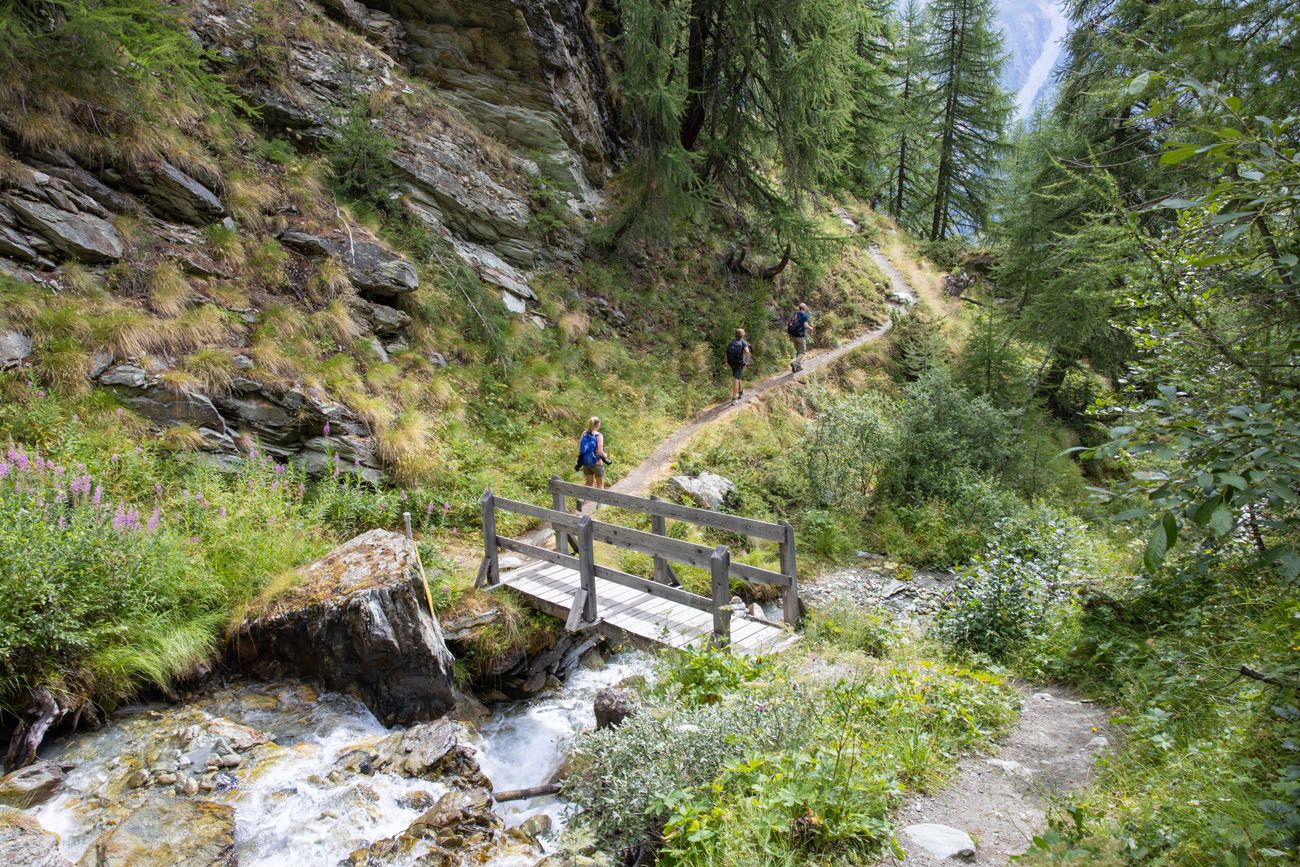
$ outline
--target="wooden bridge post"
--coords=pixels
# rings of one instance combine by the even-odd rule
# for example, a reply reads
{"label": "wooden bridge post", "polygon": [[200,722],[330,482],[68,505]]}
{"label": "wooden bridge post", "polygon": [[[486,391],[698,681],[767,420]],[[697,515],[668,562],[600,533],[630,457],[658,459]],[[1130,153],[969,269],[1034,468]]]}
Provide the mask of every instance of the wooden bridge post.
{"label": "wooden bridge post", "polygon": [[[653,580],[659,584],[669,585],[673,583],[670,578],[670,568],[667,560],[656,553],[653,557]],[[666,519],[661,514],[650,513],[652,532],[660,536],[666,536]],[[651,495],[650,500],[658,502],[659,498]]]}
{"label": "wooden bridge post", "polygon": [[784,538],[780,543],[781,570],[789,579],[789,584],[785,589],[783,601],[783,619],[786,624],[797,628],[801,622],[796,563],[795,532],[793,528],[788,522],[783,522]]}
{"label": "wooden bridge post", "polygon": [[489,489],[484,492],[482,500],[482,523],[484,539],[484,583],[488,586],[494,586],[500,582],[500,571],[499,567],[495,510],[495,497]]}
{"label": "wooden bridge post", "polygon": [[593,520],[590,515],[584,515],[578,527],[579,564],[580,586],[585,593],[583,609],[583,620],[588,623],[594,623],[597,619],[598,602],[596,594],[594,550],[594,531]]}
{"label": "wooden bridge post", "polygon": [[730,555],[726,545],[717,545],[710,559],[713,618],[713,637],[717,643],[725,645],[730,642],[730,624],[731,616],[729,578],[730,566]]}
{"label": "wooden bridge post", "polygon": [[[558,525],[553,525],[553,530],[555,537],[555,551],[561,554],[569,554],[570,536]],[[567,498],[565,494],[551,485],[553,510],[559,512],[567,512]],[[551,482],[559,481],[558,476],[551,476]]]}

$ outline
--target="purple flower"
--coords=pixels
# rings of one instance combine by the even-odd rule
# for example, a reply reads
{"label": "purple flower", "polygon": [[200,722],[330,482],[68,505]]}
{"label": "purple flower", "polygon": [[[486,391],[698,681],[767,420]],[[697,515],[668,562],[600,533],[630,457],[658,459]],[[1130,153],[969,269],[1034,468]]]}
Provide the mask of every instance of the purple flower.
{"label": "purple flower", "polygon": [[449,585],[443,585],[442,590],[443,594],[448,594],[452,591]]}
{"label": "purple flower", "polygon": [[162,513],[160,508],[155,506],[147,522],[146,526],[149,531],[153,532],[157,530],[161,522]]}
{"label": "purple flower", "polygon": [[140,529],[140,511],[127,509],[123,504],[119,503],[112,521],[112,527],[121,532]]}
{"label": "purple flower", "polygon": [[221,506],[218,510],[219,517],[223,519],[227,517],[227,512],[225,507]]}
{"label": "purple flower", "polygon": [[113,453],[110,457],[110,461],[113,462],[117,461],[119,458],[119,454],[115,453]]}
{"label": "purple flower", "polygon": [[10,472],[11,466],[6,460],[0,460],[0,479],[7,478]]}
{"label": "purple flower", "polygon": [[102,485],[96,486],[92,498],[92,505],[98,507],[101,503],[103,495],[103,488]]}
{"label": "purple flower", "polygon": [[329,437],[331,428],[327,420],[323,425],[322,431],[324,436]]}
{"label": "purple flower", "polygon": [[115,414],[120,417],[120,416],[124,415],[124,409],[120,407],[115,410]]}
{"label": "purple flower", "polygon": [[443,502],[443,513],[445,514],[450,513],[451,507],[449,502]]}
{"label": "purple flower", "polygon": [[431,516],[434,511],[435,505],[431,500],[426,507],[426,514]]}
{"label": "purple flower", "polygon": [[44,399],[46,396],[46,392],[43,388],[37,391],[37,398]]}
{"label": "purple flower", "polygon": [[163,491],[163,487],[160,483],[156,483],[154,487],[155,494],[161,495]]}
{"label": "purple flower", "polygon": [[90,493],[92,481],[88,474],[84,474],[74,478],[70,484],[69,489],[71,494],[76,495],[85,495]]}
{"label": "purple flower", "polygon": [[286,465],[277,463],[275,466],[275,472],[279,475],[283,475],[287,469]]}
{"label": "purple flower", "polygon": [[404,503],[408,501],[408,493],[405,489],[400,492],[400,501]]}
{"label": "purple flower", "polygon": [[305,483],[299,483],[298,488],[298,492],[300,496],[305,495],[306,488]]}

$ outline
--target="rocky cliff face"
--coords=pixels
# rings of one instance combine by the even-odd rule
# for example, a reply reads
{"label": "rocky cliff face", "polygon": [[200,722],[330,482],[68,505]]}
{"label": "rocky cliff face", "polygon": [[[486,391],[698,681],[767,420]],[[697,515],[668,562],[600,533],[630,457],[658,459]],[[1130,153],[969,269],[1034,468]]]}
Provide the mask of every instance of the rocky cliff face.
{"label": "rocky cliff face", "polygon": [[[258,146],[242,144],[244,166],[232,167],[230,158],[91,158],[31,132],[26,117],[0,110],[0,271],[32,285],[64,293],[88,273],[132,309],[150,310],[150,282],[163,266],[173,268],[199,302],[204,320],[179,340],[143,327],[129,339],[97,339],[98,329],[70,337],[91,360],[83,373],[161,427],[187,425],[209,451],[235,453],[255,440],[271,453],[325,474],[333,464],[376,480],[383,474],[371,423],[322,387],[276,360],[276,345],[254,351],[266,308],[288,303],[316,311],[336,296],[346,303],[333,312],[341,351],[360,343],[369,362],[404,354],[408,371],[427,375],[447,362],[441,351],[411,349],[405,298],[421,286],[417,267],[355,223],[316,188],[249,154]],[[534,270],[575,255],[578,233],[555,233],[536,220],[539,190],[560,197],[574,226],[592,217],[619,150],[603,61],[582,0],[269,0],[240,4],[209,0],[181,2],[192,36],[226,63],[221,76],[257,115],[255,124],[267,139],[283,139],[307,155],[327,149],[356,105],[366,105],[373,127],[389,139],[400,207],[452,249],[511,310],[541,326],[530,281]],[[0,369],[23,364],[42,352],[35,335],[0,311]],[[182,353],[216,345],[235,369],[214,385],[178,375]],[[165,326],[189,327],[174,310]]]}

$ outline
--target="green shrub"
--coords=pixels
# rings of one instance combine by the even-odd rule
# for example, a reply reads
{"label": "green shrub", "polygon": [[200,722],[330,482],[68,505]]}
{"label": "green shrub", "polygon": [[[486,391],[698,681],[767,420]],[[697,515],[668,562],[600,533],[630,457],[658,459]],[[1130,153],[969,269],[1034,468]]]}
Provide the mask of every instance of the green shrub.
{"label": "green shrub", "polygon": [[395,175],[389,159],[395,144],[371,118],[367,109],[359,104],[345,115],[327,148],[334,186],[340,194],[381,211],[390,210],[396,187]]}
{"label": "green shrub", "polygon": [[1045,507],[1039,508],[999,523],[986,551],[959,574],[949,605],[935,616],[934,629],[938,636],[963,649],[983,653],[1000,660],[1029,653],[1033,645],[1048,639],[1050,631],[1060,628],[1077,616],[1076,596],[1096,565],[1095,549],[1088,539],[1088,530],[1076,517]]}

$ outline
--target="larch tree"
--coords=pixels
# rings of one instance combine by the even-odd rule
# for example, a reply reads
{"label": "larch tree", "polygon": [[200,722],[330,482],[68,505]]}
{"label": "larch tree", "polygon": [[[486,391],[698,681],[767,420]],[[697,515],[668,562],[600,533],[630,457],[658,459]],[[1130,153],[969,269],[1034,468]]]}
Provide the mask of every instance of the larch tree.
{"label": "larch tree", "polygon": [[888,209],[891,216],[904,225],[915,228],[914,216],[926,209],[933,191],[932,180],[931,139],[926,132],[935,114],[932,109],[934,92],[926,73],[925,59],[927,42],[924,11],[920,0],[908,0],[898,13],[897,38],[891,66],[894,89],[894,98],[891,122],[892,153],[888,195]]}
{"label": "larch tree", "polygon": [[807,193],[832,185],[842,174],[848,153],[853,114],[867,88],[862,80],[861,36],[876,32],[870,7],[857,0],[626,0],[620,5],[624,35],[622,88],[625,120],[633,147],[625,176],[632,194],[614,233],[657,237],[674,230],[677,220],[704,207],[716,208],[736,231],[738,243],[790,249],[813,241],[814,232],[803,211]]}
{"label": "larch tree", "polygon": [[936,91],[937,111],[934,121],[938,139],[930,240],[939,240],[954,230],[966,233],[979,231],[985,223],[997,159],[1004,146],[1003,136],[1012,108],[1011,98],[999,84],[1005,56],[1001,36],[995,26],[995,10],[992,0],[932,0],[927,10],[931,36],[924,61]]}

